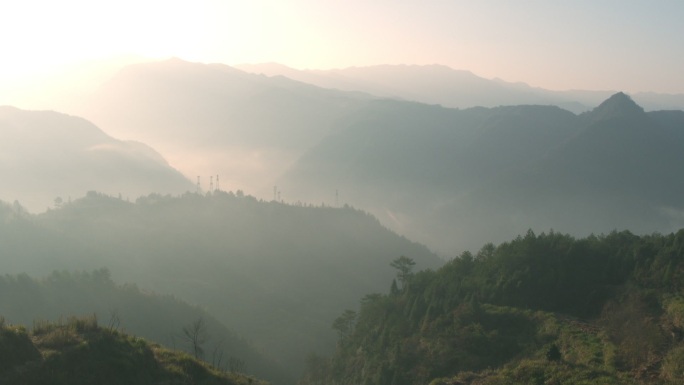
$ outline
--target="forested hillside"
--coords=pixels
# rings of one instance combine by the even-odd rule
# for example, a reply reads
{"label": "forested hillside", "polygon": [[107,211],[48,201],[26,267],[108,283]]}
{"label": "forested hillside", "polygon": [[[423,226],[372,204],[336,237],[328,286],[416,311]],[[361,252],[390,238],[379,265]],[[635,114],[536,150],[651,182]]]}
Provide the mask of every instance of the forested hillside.
{"label": "forested hillside", "polygon": [[264,385],[268,383],[238,373],[220,370],[181,352],[169,350],[140,338],[122,333],[114,328],[101,326],[95,317],[73,317],[60,321],[35,323],[29,331],[24,325],[11,325],[0,317],[0,383],[30,385],[117,385],[121,384],[138,385],[158,384],[237,385]]}
{"label": "forested hillside", "polygon": [[107,267],[118,282],[128,282],[162,293],[171,293],[188,302],[202,306],[229,328],[239,333],[295,375],[301,371],[305,357],[312,352],[329,352],[334,345],[334,334],[328,326],[340,310],[353,305],[361,295],[383,289],[391,282],[393,273],[388,263],[398,256],[405,255],[415,259],[419,268],[436,268],[443,262],[423,246],[412,242],[388,230],[369,214],[349,207],[338,208],[289,205],[277,202],[264,202],[243,194],[217,191],[207,194],[187,194],[180,197],[153,195],[141,198],[134,203],[92,192],[82,198],[40,215],[29,215],[16,206],[3,205],[0,223],[1,258],[7,273],[27,272],[32,275],[48,275],[52,270],[95,269]]}
{"label": "forested hillside", "polygon": [[25,274],[0,276],[0,316],[10,324],[34,327],[48,323],[60,323],[75,315],[86,315],[94,317],[103,326],[111,330],[122,331],[174,349],[194,354],[195,345],[183,331],[199,323],[202,340],[198,345],[198,357],[223,370],[238,370],[243,373],[249,373],[276,384],[290,384],[294,380],[285,370],[266,358],[252,346],[205,311],[169,295],[164,296],[142,291],[134,284],[119,285],[113,282],[109,270],[99,269],[92,272],[78,272],[56,271],[43,278],[32,278]]}
{"label": "forested hillside", "polygon": [[465,252],[438,270],[403,275],[403,285],[395,286],[386,294],[370,294],[362,298],[358,311],[347,310],[333,324],[339,334],[336,354],[332,358],[310,357],[308,372],[300,384],[447,384],[451,385],[524,384],[680,384],[684,379],[684,229],[675,234],[638,236],[626,231],[578,239],[554,232],[536,235],[532,232],[497,246],[488,244],[475,254]]}

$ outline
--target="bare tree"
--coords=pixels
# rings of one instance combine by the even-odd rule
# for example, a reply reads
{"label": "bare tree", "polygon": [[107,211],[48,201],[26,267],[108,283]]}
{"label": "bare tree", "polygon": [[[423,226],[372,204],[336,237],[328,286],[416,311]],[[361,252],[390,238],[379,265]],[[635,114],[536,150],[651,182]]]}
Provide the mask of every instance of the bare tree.
{"label": "bare tree", "polygon": [[209,338],[207,331],[207,327],[206,322],[203,317],[199,317],[199,318],[189,325],[187,325],[182,329],[184,338],[191,344],[195,358],[202,359],[204,355],[204,350],[202,346]]}
{"label": "bare tree", "polygon": [[108,328],[110,332],[118,331],[120,326],[120,322],[121,322],[117,309],[111,309],[109,313],[110,313],[110,319],[108,324]]}

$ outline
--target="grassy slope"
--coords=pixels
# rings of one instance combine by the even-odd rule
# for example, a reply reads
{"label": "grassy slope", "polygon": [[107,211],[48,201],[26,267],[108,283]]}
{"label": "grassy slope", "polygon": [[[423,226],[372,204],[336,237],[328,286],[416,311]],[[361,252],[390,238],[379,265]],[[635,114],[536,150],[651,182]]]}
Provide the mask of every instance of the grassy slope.
{"label": "grassy slope", "polygon": [[98,326],[95,317],[73,318],[63,323],[45,323],[35,326],[30,333],[24,327],[3,325],[0,329],[0,383],[58,385],[99,384],[104,385],[125,384],[129,385],[144,384],[214,384],[219,385],[264,384],[266,383],[240,374],[222,372],[181,352],[169,350],[136,337]]}

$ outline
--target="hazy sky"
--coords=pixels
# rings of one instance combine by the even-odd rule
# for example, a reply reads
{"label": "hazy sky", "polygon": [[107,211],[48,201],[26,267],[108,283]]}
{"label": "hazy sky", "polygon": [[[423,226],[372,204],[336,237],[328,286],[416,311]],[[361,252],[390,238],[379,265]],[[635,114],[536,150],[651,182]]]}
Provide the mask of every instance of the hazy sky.
{"label": "hazy sky", "polygon": [[649,1],[609,0],[575,1],[473,0],[240,0],[31,0],[9,1],[0,4],[0,81],[5,83],[28,74],[43,73],[60,66],[81,60],[98,59],[127,54],[158,58],[177,57],[192,61],[233,64],[268,62],[278,62],[296,68],[336,68],[382,64],[444,64],[456,69],[467,69],[483,77],[525,82],[531,85],[554,89],[592,89],[684,93],[684,0]]}

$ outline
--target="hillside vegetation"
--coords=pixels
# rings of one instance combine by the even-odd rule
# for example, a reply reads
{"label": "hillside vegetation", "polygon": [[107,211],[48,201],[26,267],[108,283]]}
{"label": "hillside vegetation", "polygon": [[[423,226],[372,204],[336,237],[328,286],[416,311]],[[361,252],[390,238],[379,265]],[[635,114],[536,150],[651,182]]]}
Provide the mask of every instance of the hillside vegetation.
{"label": "hillside vegetation", "polygon": [[330,359],[312,355],[308,361],[309,369],[301,384],[431,384],[435,385],[536,384],[681,384],[684,377],[684,229],[675,234],[638,236],[625,231],[579,239],[553,232],[536,235],[532,232],[496,247],[489,243],[476,254],[465,252],[437,271],[424,271],[406,277],[403,287],[394,284],[389,294],[370,294],[363,298],[358,312],[347,310],[334,324],[339,336],[336,354]]}
{"label": "hillside vegetation", "polygon": [[8,323],[20,325],[39,325],[46,322],[57,322],[72,314],[92,314],[109,329],[123,331],[169,347],[195,354],[195,346],[182,331],[201,321],[203,341],[197,346],[202,350],[198,357],[221,369],[240,368],[242,372],[248,373],[276,384],[293,383],[293,377],[269,359],[207,312],[169,295],[164,296],[150,292],[144,292],[135,285],[129,284],[121,285],[114,283],[108,269],[99,269],[91,272],[56,271],[43,278],[32,278],[25,274],[0,276],[0,314]]}
{"label": "hillside vegetation", "polygon": [[265,382],[240,374],[221,371],[191,357],[186,353],[170,350],[137,337],[99,326],[95,316],[73,318],[57,323],[36,323],[29,332],[24,326],[9,325],[2,319],[0,323],[0,383],[7,384],[40,385],[146,385],[150,384],[169,385],[191,384],[204,385],[265,385]]}

